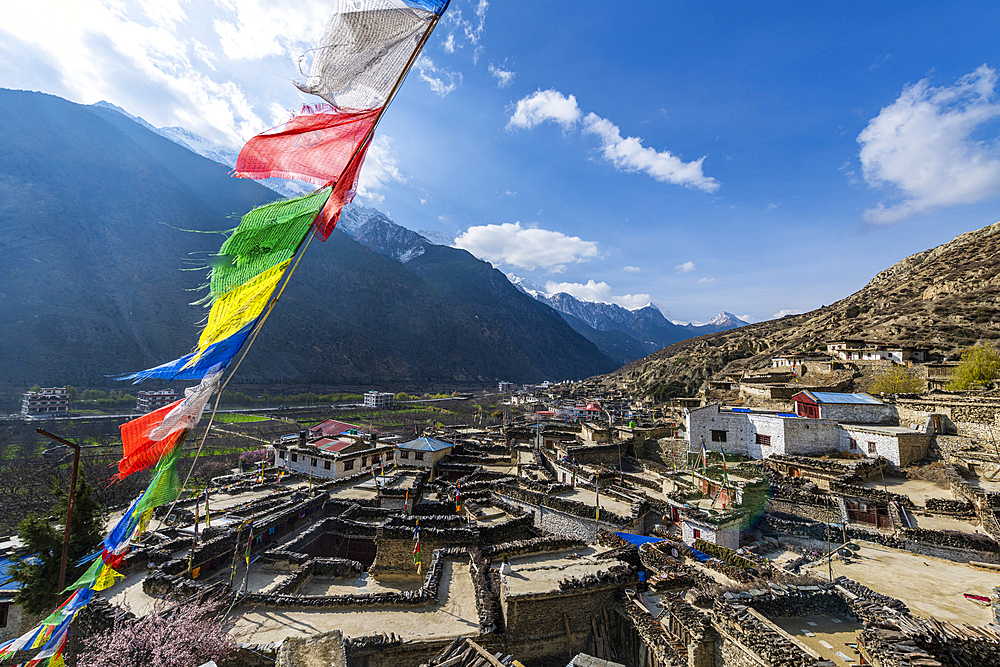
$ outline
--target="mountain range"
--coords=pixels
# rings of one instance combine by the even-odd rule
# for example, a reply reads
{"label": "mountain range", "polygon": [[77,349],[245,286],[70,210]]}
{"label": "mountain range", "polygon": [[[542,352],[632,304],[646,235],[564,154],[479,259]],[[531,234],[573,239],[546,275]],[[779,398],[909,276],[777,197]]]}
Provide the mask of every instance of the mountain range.
{"label": "mountain range", "polygon": [[682,341],[626,365],[610,376],[652,393],[671,385],[671,391],[695,392],[711,377],[768,367],[772,356],[796,351],[825,351],[827,341],[845,338],[886,341],[927,348],[931,359],[956,359],[962,350],[977,344],[1000,345],[1000,222],[959,236],[935,248],[907,257],[875,276],[863,289],[839,301],[809,312]]}
{"label": "mountain range", "polygon": [[721,313],[706,324],[681,324],[669,321],[655,305],[650,304],[634,309],[627,309],[619,305],[583,300],[564,292],[549,293],[539,286],[513,274],[508,274],[508,278],[521,291],[550,306],[562,315],[573,329],[595,344],[604,354],[624,364],[643,357],[673,343],[700,335],[746,326],[746,322],[727,312]]}
{"label": "mountain range", "polygon": [[[101,386],[106,375],[149,367],[186,354],[195,342],[205,309],[190,304],[203,293],[209,257],[247,210],[275,199],[274,192],[252,181],[230,178],[228,166],[218,159],[207,159],[138,121],[106,106],[84,106],[42,93],[0,90],[0,305],[0,383],[15,386],[58,384]],[[401,257],[377,252],[342,232],[312,246],[239,370],[239,381],[315,383],[388,383],[392,381],[532,381],[580,378],[611,371],[619,365],[569,326],[555,311],[514,288],[502,273],[463,250],[437,245],[384,219],[385,225],[366,225],[372,247],[380,239],[388,249],[392,235],[404,234],[423,248]],[[361,208],[344,213],[344,230],[370,212]]]}

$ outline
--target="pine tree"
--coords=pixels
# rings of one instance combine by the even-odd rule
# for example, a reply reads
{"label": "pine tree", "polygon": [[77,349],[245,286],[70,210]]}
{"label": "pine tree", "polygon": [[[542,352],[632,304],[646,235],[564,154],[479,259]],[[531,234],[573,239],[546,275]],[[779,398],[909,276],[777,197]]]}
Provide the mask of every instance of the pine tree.
{"label": "pine tree", "polygon": [[[29,548],[30,557],[16,560],[11,577],[22,585],[13,600],[30,614],[37,614],[53,610],[58,604],[58,579],[62,554],[63,530],[69,496],[54,478],[52,492],[57,501],[49,516],[27,516],[18,526],[19,539]],[[66,585],[73,583],[90,564],[76,565],[80,559],[98,550],[104,536],[105,512],[92,497],[90,487],[81,471],[77,479],[67,564]]]}

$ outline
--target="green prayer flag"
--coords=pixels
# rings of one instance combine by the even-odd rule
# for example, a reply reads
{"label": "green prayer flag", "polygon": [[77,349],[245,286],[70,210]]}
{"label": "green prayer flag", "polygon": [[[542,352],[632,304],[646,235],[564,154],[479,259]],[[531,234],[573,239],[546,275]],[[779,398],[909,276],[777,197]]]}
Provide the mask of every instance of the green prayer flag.
{"label": "green prayer flag", "polygon": [[64,589],[64,591],[75,590],[85,588],[92,588],[96,581],[100,570],[104,563],[103,558],[99,556],[83,575],[75,582]]}
{"label": "green prayer flag", "polygon": [[136,506],[135,513],[137,517],[147,510],[172,502],[177,499],[181,491],[181,484],[176,467],[181,452],[183,441],[182,437],[172,451],[164,455],[157,466],[149,486]]}
{"label": "green prayer flag", "polygon": [[291,258],[309,230],[314,220],[330,196],[331,188],[325,188],[299,198],[282,200],[256,208],[244,215],[240,224],[232,235],[223,244],[213,263],[210,285],[211,296],[215,299],[235,287],[243,284],[269,269]]}

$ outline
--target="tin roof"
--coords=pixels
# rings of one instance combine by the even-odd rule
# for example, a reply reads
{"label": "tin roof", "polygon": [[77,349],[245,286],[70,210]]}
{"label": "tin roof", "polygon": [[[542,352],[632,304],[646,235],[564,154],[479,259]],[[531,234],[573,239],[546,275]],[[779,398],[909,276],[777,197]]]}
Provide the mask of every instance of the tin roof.
{"label": "tin roof", "polygon": [[452,444],[428,437],[421,437],[402,444],[398,446],[400,449],[437,452],[454,446]]}
{"label": "tin roof", "polygon": [[813,399],[818,404],[857,404],[882,405],[881,401],[865,393],[845,393],[804,391],[802,393]]}

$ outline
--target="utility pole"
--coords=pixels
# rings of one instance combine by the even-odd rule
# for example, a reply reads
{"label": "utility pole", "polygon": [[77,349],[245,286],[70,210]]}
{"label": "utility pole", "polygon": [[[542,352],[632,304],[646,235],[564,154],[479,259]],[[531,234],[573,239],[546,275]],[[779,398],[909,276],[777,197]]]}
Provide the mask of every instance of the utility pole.
{"label": "utility pole", "polygon": [[80,455],[80,446],[42,429],[36,429],[36,432],[59,443],[74,449],[74,457],[71,478],[70,488],[67,505],[67,514],[65,523],[63,544],[60,567],[60,571],[57,590],[59,594],[64,590],[68,557],[68,552],[70,537],[71,525]]}

